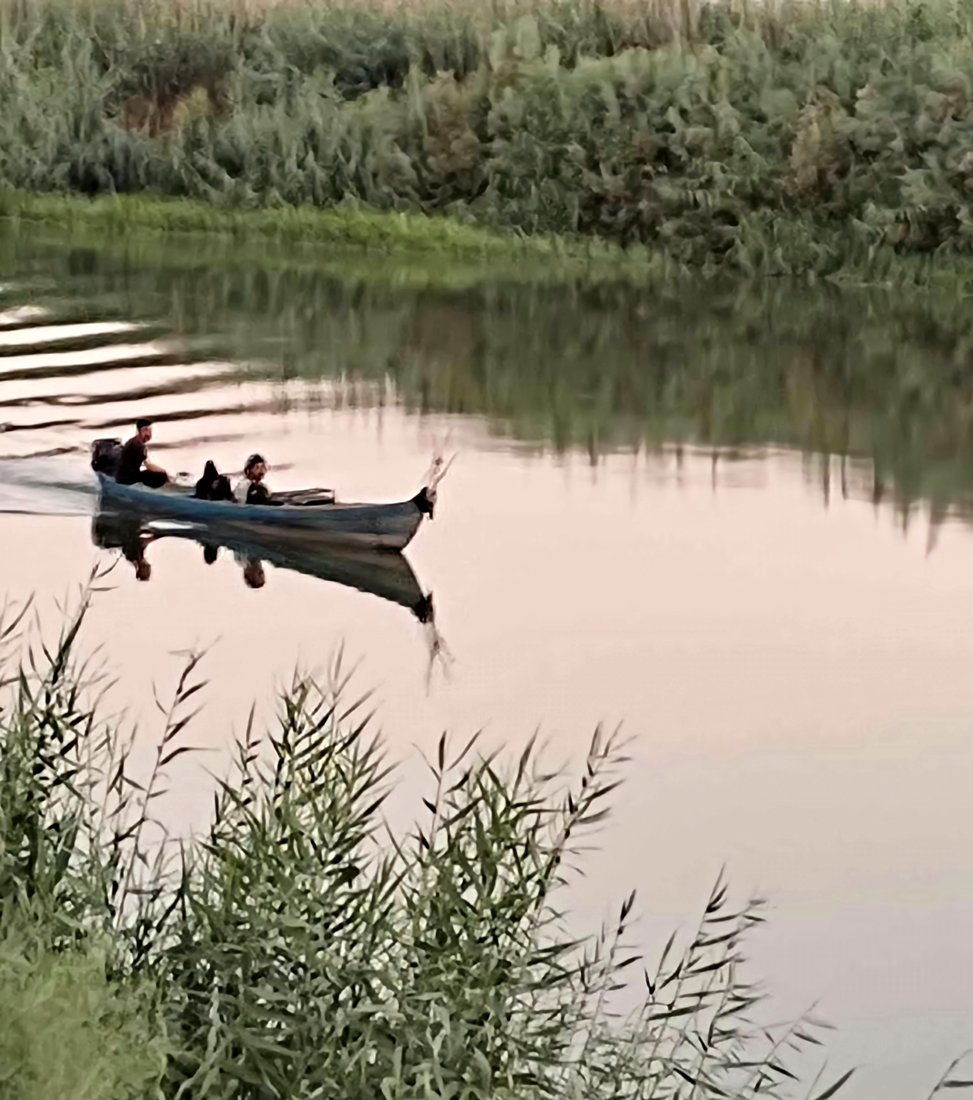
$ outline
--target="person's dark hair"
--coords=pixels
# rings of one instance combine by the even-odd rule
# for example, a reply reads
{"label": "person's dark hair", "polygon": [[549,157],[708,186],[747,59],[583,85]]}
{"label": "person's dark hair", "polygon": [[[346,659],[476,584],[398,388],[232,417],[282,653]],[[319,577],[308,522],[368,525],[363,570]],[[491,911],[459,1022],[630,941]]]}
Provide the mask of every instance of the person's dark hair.
{"label": "person's dark hair", "polygon": [[267,464],[265,459],[260,453],[254,453],[248,457],[244,466],[244,475],[248,474],[253,467],[260,463]]}
{"label": "person's dark hair", "polygon": [[263,587],[265,583],[265,575],[262,562],[258,559],[250,558],[247,562],[243,570],[243,576],[245,584],[252,589],[258,589]]}
{"label": "person's dark hair", "polygon": [[151,427],[153,422],[149,419],[145,418],[141,418],[137,420],[135,425],[137,430],[141,430],[145,428]]}

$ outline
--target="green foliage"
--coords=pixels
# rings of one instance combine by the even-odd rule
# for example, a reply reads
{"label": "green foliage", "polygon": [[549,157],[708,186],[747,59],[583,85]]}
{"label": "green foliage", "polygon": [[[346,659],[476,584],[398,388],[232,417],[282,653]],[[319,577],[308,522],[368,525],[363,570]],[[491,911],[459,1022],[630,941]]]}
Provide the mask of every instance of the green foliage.
{"label": "green foliage", "polygon": [[[0,191],[0,217],[11,221],[36,222],[68,228],[77,235],[87,232],[118,234],[129,232],[210,233],[241,238],[271,238],[295,244],[314,244],[416,253],[446,253],[455,257],[523,259],[551,258],[560,252],[582,260],[591,251],[586,248],[563,249],[557,241],[536,238],[526,241],[449,219],[433,218],[417,213],[385,215],[351,204],[328,210],[288,207],[272,210],[215,208],[206,202],[134,196],[103,196],[83,202],[71,198]],[[604,258],[617,262],[622,256],[604,248]]]}
{"label": "green foliage", "polygon": [[684,267],[778,274],[883,269],[892,255],[968,256],[972,242],[973,24],[966,8],[949,0],[911,0],[878,6],[784,4],[741,15],[729,6],[636,9],[546,0],[481,9],[433,4],[424,8],[281,5],[239,15],[221,6],[130,5],[124,0],[44,0],[36,5],[0,0],[0,89],[8,106],[0,120],[0,186],[31,191],[142,192],[197,198],[223,206],[331,206],[348,199],[384,210],[452,214],[489,226],[533,234],[578,234],[649,246]]}
{"label": "green foliage", "polygon": [[115,752],[91,712],[79,706],[83,686],[98,687],[90,669],[71,655],[94,585],[54,646],[33,646],[18,667],[17,650],[29,606],[0,608],[0,662],[5,695],[0,724],[0,1092],[11,1100],[42,1100],[60,1096],[88,1100],[133,1100],[154,1095],[169,1052],[157,990],[151,978],[118,972],[118,952],[105,905],[114,871],[120,866],[117,849],[92,850],[100,837],[101,814],[91,797],[99,780],[86,765],[92,755],[112,767]]}
{"label": "green foliage", "polygon": [[154,1095],[166,1063],[168,1048],[154,991],[144,983],[133,985],[110,978],[106,970],[108,953],[93,941],[83,947],[54,951],[46,941],[44,918],[32,920],[25,917],[12,925],[7,921],[0,937],[0,1091],[6,1100],[50,1100],[62,1097],[74,1100],[133,1100]]}
{"label": "green foliage", "polygon": [[[731,909],[725,884],[717,882],[694,934],[669,942],[658,965],[639,974],[629,944],[634,895],[595,936],[565,928],[562,898],[592,831],[604,818],[626,756],[617,738],[596,732],[580,776],[560,776],[542,763],[531,742],[516,761],[477,755],[475,739],[456,751],[443,736],[429,765],[432,786],[413,827],[393,833],[380,815],[392,776],[360,703],[345,704],[347,682],[336,665],[326,691],[299,677],[281,699],[279,719],[263,739],[251,723],[237,743],[235,768],[219,786],[210,833],[175,853],[164,844],[153,817],[176,760],[193,751],[187,737],[202,689],[199,657],[189,657],[170,704],[161,704],[162,730],[149,772],[136,772],[127,739],[97,722],[86,699],[93,680],[72,656],[90,594],[55,646],[37,650],[18,666],[12,644],[4,662],[9,682],[0,724],[4,870],[0,896],[6,939],[0,936],[0,985],[9,1026],[0,1042],[24,1068],[22,1096],[135,1097],[146,1096],[384,1098],[674,1097],[689,1084],[698,1099],[785,1095],[795,1072],[786,1063],[812,1039],[808,1024],[768,1030],[758,1024],[761,995],[740,973],[742,943],[759,916],[760,902]],[[60,1043],[61,1016],[41,1018],[50,996],[71,1026],[88,1013],[62,1049],[72,1064],[38,1065],[34,1040]],[[643,1002],[627,1016],[618,1016],[613,997],[635,972]],[[16,636],[16,616],[2,632],[9,644]],[[37,941],[14,938],[25,927]]]}

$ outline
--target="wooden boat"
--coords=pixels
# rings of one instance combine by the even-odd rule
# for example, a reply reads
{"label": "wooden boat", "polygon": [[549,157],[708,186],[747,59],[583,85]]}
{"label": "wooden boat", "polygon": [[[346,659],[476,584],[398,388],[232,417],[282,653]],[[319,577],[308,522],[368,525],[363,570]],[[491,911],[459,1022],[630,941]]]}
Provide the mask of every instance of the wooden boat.
{"label": "wooden boat", "polygon": [[103,549],[120,549],[130,561],[141,558],[147,545],[165,538],[172,538],[196,541],[203,550],[205,561],[214,562],[220,549],[225,549],[242,561],[270,563],[274,566],[356,589],[407,608],[422,623],[433,622],[432,596],[424,594],[409,561],[398,551],[368,550],[337,547],[328,540],[321,540],[314,534],[289,531],[242,532],[238,529],[207,526],[205,530],[190,525],[159,523],[129,511],[119,512],[101,509],[97,512],[92,522],[92,542]]}
{"label": "wooden boat", "polygon": [[338,503],[331,491],[311,490],[275,495],[283,503],[272,505],[243,505],[233,502],[201,500],[195,497],[191,487],[171,485],[155,490],[141,485],[121,485],[110,475],[96,470],[100,485],[102,508],[118,510],[125,509],[141,515],[175,519],[195,524],[222,528],[287,530],[313,533],[319,540],[361,548],[402,550],[411,542],[425,517],[434,513],[436,475],[410,500],[390,504]]}

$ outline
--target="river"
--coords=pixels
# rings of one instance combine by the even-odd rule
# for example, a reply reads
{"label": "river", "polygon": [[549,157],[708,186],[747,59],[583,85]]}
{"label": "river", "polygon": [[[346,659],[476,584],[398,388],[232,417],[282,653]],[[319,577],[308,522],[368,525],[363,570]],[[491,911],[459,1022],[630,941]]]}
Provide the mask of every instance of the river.
{"label": "river", "polygon": [[[0,235],[0,530],[5,588],[15,598],[35,591],[45,617],[98,566],[110,566],[84,635],[117,680],[111,698],[131,713],[146,747],[157,732],[150,689],[172,690],[180,651],[203,645],[210,684],[194,736],[205,757],[181,758],[164,813],[183,832],[205,823],[214,771],[255,699],[263,714],[296,666],[326,671],[340,647],[357,689],[373,689],[389,753],[404,765],[390,813],[404,813],[421,780],[416,749],[430,750],[443,729],[517,751],[538,727],[554,758],[579,762],[596,723],[620,724],[633,739],[625,783],[575,893],[577,918],[594,925],[637,887],[640,937],[651,958],[673,926],[693,919],[722,864],[739,897],[757,889],[771,901],[770,919],[750,943],[750,964],[784,1017],[816,1004],[837,1030],[827,1038],[834,1070],[861,1065],[848,1096],[924,1098],[947,1061],[970,1045],[973,993],[973,819],[967,802],[973,775],[973,432],[973,343],[963,300],[826,288],[674,286],[664,292],[502,277],[460,266],[453,275],[378,259],[262,250],[188,239],[167,244],[59,240],[45,233],[7,230]],[[266,563],[256,588],[229,551],[208,564],[197,541],[168,536],[148,546],[149,580],[92,539],[95,496],[86,447],[94,436],[123,435],[137,415],[155,417],[154,460],[195,478],[207,457],[231,472],[257,447],[270,459],[272,486],[333,485],[343,499],[391,500],[413,495],[434,452],[456,453],[435,514],[409,549],[406,588],[433,597],[433,624],[408,605],[318,574]]]}

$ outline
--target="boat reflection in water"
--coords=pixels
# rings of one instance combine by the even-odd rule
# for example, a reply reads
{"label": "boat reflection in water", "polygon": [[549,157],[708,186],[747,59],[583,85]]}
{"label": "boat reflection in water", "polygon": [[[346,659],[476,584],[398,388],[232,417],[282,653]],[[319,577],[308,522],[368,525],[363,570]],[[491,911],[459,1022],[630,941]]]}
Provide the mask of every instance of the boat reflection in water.
{"label": "boat reflection in water", "polygon": [[[424,594],[409,561],[398,551],[342,549],[316,539],[310,534],[266,533],[208,527],[204,530],[191,525],[164,523],[133,513],[99,510],[92,521],[92,541],[100,548],[121,551],[123,557],[133,565],[137,580],[150,581],[153,568],[145,553],[149,545],[166,537],[196,541],[202,549],[202,559],[208,566],[216,562],[222,550],[230,552],[241,567],[245,584],[252,589],[262,589],[266,582],[265,563],[369,593],[407,608],[419,622],[435,628],[432,594]],[[435,635],[440,657],[444,656],[442,639]]]}

